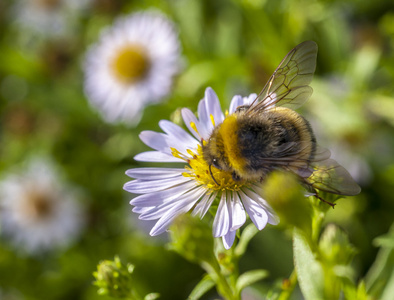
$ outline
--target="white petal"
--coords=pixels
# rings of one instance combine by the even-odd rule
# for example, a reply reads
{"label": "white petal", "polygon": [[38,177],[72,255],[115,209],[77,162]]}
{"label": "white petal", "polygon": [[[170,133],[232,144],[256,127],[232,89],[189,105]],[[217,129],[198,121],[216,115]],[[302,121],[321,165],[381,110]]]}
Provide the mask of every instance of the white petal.
{"label": "white petal", "polygon": [[263,207],[267,210],[273,211],[272,209],[266,200],[259,195],[263,193],[258,190],[256,190],[257,185],[253,186],[253,187],[256,191],[256,192],[246,189],[243,191],[249,198],[253,199],[257,202]]}
{"label": "white petal", "polygon": [[280,222],[278,217],[270,206],[266,200],[259,196],[262,192],[261,187],[257,185],[253,185],[253,190],[257,192],[254,192],[247,190],[243,191],[247,194],[247,196],[255,201],[261,206],[264,208],[268,216],[268,223],[273,224],[271,225],[276,225]]}
{"label": "white petal", "polygon": [[206,108],[206,99],[204,99],[199,102],[198,107],[199,128],[199,132],[202,137],[207,140],[212,132],[214,127],[213,122],[212,124],[211,116],[208,112]]}
{"label": "white petal", "polygon": [[249,105],[257,98],[257,94],[253,93],[251,94],[247,97],[243,97],[243,105]]}
{"label": "white petal", "polygon": [[147,207],[148,206],[157,206],[176,198],[185,193],[189,190],[195,188],[195,184],[192,180],[187,182],[165,190],[161,190],[157,192],[141,195],[136,197],[130,201],[130,205]]}
{"label": "white petal", "polygon": [[153,208],[151,207],[134,207],[132,210],[133,212],[138,214],[142,214],[150,210],[151,209]]}
{"label": "white petal", "polygon": [[151,162],[182,162],[184,163],[185,161],[179,158],[177,158],[171,155],[157,151],[146,151],[148,152],[144,152],[137,154],[134,158],[134,160],[138,161]]}
{"label": "white petal", "polygon": [[232,218],[233,214],[232,207],[232,192],[228,190],[226,192],[226,203],[229,216],[229,231],[232,227]]}
{"label": "white petal", "polygon": [[205,124],[209,124],[213,125],[211,121],[210,116],[206,108],[206,102],[204,98],[203,100],[199,101],[198,106],[198,118],[201,123]]}
{"label": "white petal", "polygon": [[195,147],[197,143],[200,143],[195,139],[183,129],[177,125],[169,121],[165,120],[160,120],[159,125],[163,131],[167,133],[169,135],[179,140],[184,142],[185,144],[189,145],[189,149]]}
{"label": "white petal", "polygon": [[229,113],[230,114],[234,113],[237,108],[238,107],[242,105],[243,105],[243,100],[241,96],[237,95],[233,97],[230,104]]}
{"label": "white petal", "polygon": [[[204,136],[201,135],[200,130],[203,131],[203,129],[198,127],[199,123],[199,122],[194,114],[189,109],[185,108],[184,107],[181,111],[182,117],[184,121],[185,124],[189,130],[195,137],[198,141],[199,140]],[[194,123],[196,125],[197,129],[199,132],[197,132],[191,127],[190,123]]]}
{"label": "white petal", "polygon": [[262,230],[266,225],[268,221],[268,216],[264,208],[260,206],[257,202],[251,199],[246,195],[242,192],[240,192],[240,195],[245,208],[250,218],[255,225],[259,230]]}
{"label": "white petal", "polygon": [[213,236],[216,237],[220,237],[228,233],[229,229],[230,222],[229,219],[229,213],[227,207],[226,201],[226,197],[225,193],[222,193],[221,200],[220,200],[216,215],[213,224]]}
{"label": "white petal", "polygon": [[215,123],[216,126],[222,122],[224,118],[224,116],[221,110],[220,103],[218,98],[216,94],[213,90],[212,88],[208,87],[205,91],[205,99],[206,109],[208,113],[208,115],[212,115],[214,117]]}
{"label": "white petal", "polygon": [[154,181],[137,179],[132,181],[127,182],[124,186],[125,190],[131,193],[138,194],[142,194],[155,192],[176,186],[177,185],[191,180],[190,179],[181,175],[174,178],[170,178],[158,180],[152,180]]}
{"label": "white petal", "polygon": [[217,192],[212,192],[214,193],[204,195],[202,199],[198,202],[192,214],[193,216],[198,215],[199,215],[200,218],[203,218],[210,207],[215,198],[216,198]]}
{"label": "white petal", "polygon": [[[278,221],[278,219],[274,211],[265,199],[264,199],[258,194],[250,190],[246,190],[248,191],[244,191],[247,196],[251,199],[258,203],[259,206],[263,207],[266,212],[271,219],[271,217],[274,219]],[[275,223],[270,223],[273,224]],[[275,222],[274,220],[273,222]]]}
{"label": "white petal", "polygon": [[[206,125],[201,122],[197,120],[196,116],[192,113],[190,109],[184,108],[183,108],[181,112],[182,112],[182,116],[183,120],[184,121],[186,126],[189,130],[196,138],[197,140],[201,140],[201,138],[208,140],[209,136],[211,132],[207,131],[206,126]],[[190,123],[194,123],[196,127],[198,132],[197,132],[191,127]]]}
{"label": "white petal", "polygon": [[178,176],[184,172],[185,172],[185,169],[169,168],[136,168],[134,169],[130,169],[126,171],[126,175],[132,178],[141,179],[147,179],[152,180],[159,179],[163,179],[171,177],[175,177]]}
{"label": "white petal", "polygon": [[[162,193],[160,192],[156,193],[150,193],[141,195],[134,198],[130,201],[130,205],[133,205],[137,207],[147,207],[152,208],[162,204],[163,203],[163,199],[159,198],[155,195],[160,194]],[[178,195],[179,194],[175,194],[171,196],[173,197],[177,197]],[[173,198],[167,198],[170,200]]]}
{"label": "white petal", "polygon": [[239,198],[238,194],[234,192],[233,194],[232,209],[232,225],[230,230],[234,231],[241,227],[245,222],[246,220],[246,215],[245,210]]}
{"label": "white petal", "polygon": [[170,147],[171,147],[167,142],[166,136],[165,134],[152,131],[144,131],[140,133],[139,137],[146,145],[155,150],[166,153],[171,155],[171,151]]}
{"label": "white petal", "polygon": [[171,122],[162,120],[160,123],[166,131],[170,132],[170,134],[166,134],[152,131],[143,131],[139,136],[142,141],[147,145],[152,148],[156,150],[167,154],[172,155],[172,148],[176,149],[180,152],[186,154],[188,149],[193,149],[197,147],[198,142],[194,139],[182,129]]}
{"label": "white petal", "polygon": [[140,219],[149,220],[157,219],[162,217],[162,216],[166,214],[167,211],[172,210],[172,208],[185,205],[185,203],[189,203],[191,200],[193,203],[197,202],[202,195],[205,191],[204,189],[196,188],[197,189],[187,191],[187,192],[182,195],[178,197],[162,203],[162,204],[140,215]]}
{"label": "white petal", "polygon": [[[175,148],[177,150],[181,153],[191,158],[191,157],[188,153],[189,148],[191,150],[198,148],[197,147],[198,144],[200,144],[196,141],[192,144],[185,143],[184,140],[178,138],[174,136],[166,136],[166,140],[168,145],[171,145],[171,148]],[[171,149],[169,150],[172,151]]]}
{"label": "white petal", "polygon": [[230,230],[226,235],[222,236],[223,246],[224,244],[225,249],[227,249],[227,250],[231,248],[234,242],[236,234],[236,231],[232,231]]}
{"label": "white petal", "polygon": [[272,225],[276,225],[279,224],[280,220],[278,216],[270,212],[267,212],[268,216],[268,223]]}
{"label": "white petal", "polygon": [[198,199],[188,198],[190,199],[186,199],[177,205],[166,211],[166,212],[159,220],[152,229],[150,233],[151,237],[152,236],[158,235],[166,231],[169,225],[173,222],[176,217],[182,214],[187,212],[193,207],[195,203]]}

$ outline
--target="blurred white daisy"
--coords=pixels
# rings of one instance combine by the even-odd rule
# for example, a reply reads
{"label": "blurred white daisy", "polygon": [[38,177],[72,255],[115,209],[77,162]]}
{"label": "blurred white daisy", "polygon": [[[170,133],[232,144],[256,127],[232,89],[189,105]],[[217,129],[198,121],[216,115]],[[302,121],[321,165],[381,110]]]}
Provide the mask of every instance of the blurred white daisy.
{"label": "blurred white daisy", "polygon": [[[199,119],[188,109],[182,109],[182,116],[185,123],[192,135],[170,121],[163,120],[158,123],[165,134],[146,130],[140,134],[141,140],[147,145],[155,150],[141,153],[134,158],[138,161],[155,162],[179,162],[187,165],[181,168],[139,168],[127,170],[126,174],[136,180],[130,181],[124,185],[124,189],[131,193],[140,195],[131,200],[130,204],[135,206],[132,211],[139,214],[139,218],[143,220],[157,220],[150,233],[153,237],[164,232],[176,217],[191,210],[193,215],[204,216],[212,204],[219,205],[213,222],[213,237],[222,237],[225,248],[229,249],[233,244],[237,230],[245,223],[247,214],[259,230],[263,229],[267,223],[276,225],[278,221],[267,202],[259,196],[259,187],[253,182],[234,181],[230,173],[213,168],[214,177],[218,185],[213,181],[208,164],[203,160],[201,142],[208,139],[215,125],[221,124],[225,117],[221,110],[218,98],[213,90],[208,88],[198,106],[198,113]],[[232,114],[238,106],[251,103],[257,96],[253,94],[246,98],[236,96],[232,98],[228,114]]]}
{"label": "blurred white daisy", "polygon": [[160,13],[155,11],[137,13],[118,19],[113,26],[103,31],[97,44],[88,51],[85,63],[85,92],[91,104],[98,109],[106,121],[112,123],[123,122],[129,124],[136,124],[140,119],[142,109],[149,103],[158,102],[170,92],[174,76],[180,71],[180,43],[178,39],[178,34],[173,23]]}
{"label": "blurred white daisy", "polygon": [[61,35],[70,34],[74,28],[73,29],[74,22],[78,16],[80,16],[85,9],[88,8],[92,0],[27,0],[29,1],[20,0],[15,2],[12,16],[14,22],[25,30],[32,31],[38,34],[45,36],[59,37]]}
{"label": "blurred white daisy", "polygon": [[26,169],[18,172],[8,174],[5,178],[0,181],[0,208],[1,228],[2,232],[11,242],[16,248],[33,254],[43,251],[66,246],[72,242],[80,233],[84,222],[82,207],[76,198],[78,194],[76,190],[62,183],[61,179],[59,175],[52,164],[45,160],[41,159],[35,159],[30,162]]}

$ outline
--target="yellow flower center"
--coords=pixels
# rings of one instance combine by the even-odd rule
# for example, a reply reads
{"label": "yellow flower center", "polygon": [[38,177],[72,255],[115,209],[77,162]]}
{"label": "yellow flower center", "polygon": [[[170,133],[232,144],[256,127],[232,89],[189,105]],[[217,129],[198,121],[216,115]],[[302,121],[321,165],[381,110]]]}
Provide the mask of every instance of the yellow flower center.
{"label": "yellow flower center", "polygon": [[39,220],[48,217],[52,214],[53,208],[53,200],[47,195],[39,191],[30,190],[25,200],[23,209],[26,216],[28,218]]}
{"label": "yellow flower center", "polygon": [[133,83],[139,80],[144,77],[149,69],[150,63],[148,58],[143,48],[135,45],[128,45],[128,46],[121,48],[117,54],[114,58],[111,66],[114,73],[117,78],[123,82],[128,84]]}
{"label": "yellow flower center", "polygon": [[[198,185],[202,185],[206,187],[209,191],[228,191],[226,190],[236,191],[240,190],[246,183],[246,181],[234,181],[231,173],[218,169],[211,165],[212,176],[210,172],[210,167],[204,159],[202,153],[202,149],[201,145],[198,145],[196,153],[191,150],[187,151],[189,155],[193,157],[191,160],[190,157],[186,156],[181,153],[176,149],[172,148],[172,155],[175,157],[180,158],[188,162],[189,165],[184,168],[188,171],[182,174],[183,176],[192,178],[196,181]],[[213,176],[215,180],[211,177]]]}

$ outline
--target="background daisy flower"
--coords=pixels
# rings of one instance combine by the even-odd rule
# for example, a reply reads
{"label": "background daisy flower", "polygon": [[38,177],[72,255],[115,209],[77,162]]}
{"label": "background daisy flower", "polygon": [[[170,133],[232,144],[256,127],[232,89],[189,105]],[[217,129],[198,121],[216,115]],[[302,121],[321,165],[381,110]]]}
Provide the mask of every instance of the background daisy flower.
{"label": "background daisy flower", "polygon": [[0,183],[0,209],[2,229],[4,235],[8,237],[14,246],[27,252],[34,253],[70,244],[79,234],[82,228],[83,222],[83,213],[81,205],[76,200],[76,195],[75,190],[63,184],[53,165],[47,161],[40,159],[36,159],[31,161],[27,168],[18,172],[8,174]]}
{"label": "background daisy flower", "polygon": [[[236,231],[246,222],[246,213],[260,231],[268,224],[277,224],[278,221],[267,202],[259,196],[259,189],[253,182],[237,181],[233,180],[231,173],[213,168],[213,174],[219,186],[213,180],[209,172],[209,166],[202,157],[201,140],[208,140],[214,127],[222,122],[225,117],[221,109],[218,97],[211,88],[207,88],[204,99],[199,102],[198,109],[198,118],[188,109],[182,109],[182,117],[191,134],[170,121],[163,120],[158,123],[164,133],[145,131],[140,134],[141,140],[147,145],[155,150],[141,153],[134,158],[138,161],[155,162],[178,162],[188,164],[182,168],[144,168],[130,169],[125,173],[129,176],[136,179],[125,184],[124,189],[129,192],[140,195],[130,201],[130,204],[135,206],[133,212],[138,213],[141,220],[157,220],[150,233],[153,236],[163,233],[176,217],[191,210],[193,215],[204,216],[213,203],[218,202],[218,207],[213,223],[213,237],[222,237],[225,248],[229,249],[234,242]],[[257,96],[253,94],[246,98],[238,96],[233,97],[229,110],[226,114],[232,114],[238,106],[251,103]]]}
{"label": "background daisy flower", "polygon": [[37,34],[44,36],[59,37],[59,35],[64,35],[72,33],[72,26],[77,16],[81,16],[86,9],[90,6],[92,0],[30,0],[28,1],[17,1],[14,6],[14,22],[23,29],[29,31],[33,31]]}
{"label": "background daisy flower", "polygon": [[120,122],[135,124],[140,120],[142,109],[149,103],[159,102],[168,94],[171,88],[173,79],[180,69],[180,45],[177,32],[173,23],[160,13],[155,11],[137,13],[117,19],[114,26],[103,31],[97,44],[91,47],[87,55],[85,65],[85,93],[92,105],[98,109],[106,121],[111,123]]}

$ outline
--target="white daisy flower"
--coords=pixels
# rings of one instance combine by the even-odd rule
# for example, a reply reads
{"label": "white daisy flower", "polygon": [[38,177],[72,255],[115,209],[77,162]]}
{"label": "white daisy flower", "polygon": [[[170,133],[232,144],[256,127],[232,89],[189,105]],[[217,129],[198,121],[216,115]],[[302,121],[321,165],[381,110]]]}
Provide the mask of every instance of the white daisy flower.
{"label": "white daisy flower", "polygon": [[16,2],[15,1],[13,16],[14,22],[26,30],[33,31],[38,34],[49,36],[57,37],[61,35],[71,34],[73,22],[77,16],[91,4],[92,0],[28,0],[30,1],[21,0]]}
{"label": "white daisy flower", "polygon": [[[140,134],[141,140],[147,145],[155,150],[141,153],[135,156],[135,160],[150,162],[173,162],[188,163],[182,168],[139,168],[127,170],[126,174],[136,180],[130,181],[124,185],[124,189],[132,194],[141,194],[129,202],[135,206],[132,211],[139,214],[139,219],[146,220],[157,220],[150,233],[153,236],[163,233],[178,215],[185,213],[191,210],[193,215],[204,216],[213,203],[218,204],[217,210],[213,223],[213,237],[222,237],[225,248],[229,249],[233,244],[237,230],[245,223],[247,214],[260,231],[268,224],[277,224],[278,220],[267,202],[261,198],[259,188],[254,182],[234,181],[231,174],[215,168],[211,168],[217,184],[213,180],[209,170],[209,166],[203,158],[201,143],[208,140],[213,129],[224,120],[225,116],[222,112],[217,95],[211,88],[207,88],[204,99],[198,105],[198,118],[188,109],[182,109],[182,117],[191,134],[170,121],[162,120],[159,124],[164,133],[145,131]],[[232,100],[227,114],[233,114],[238,106],[251,103],[256,97],[255,93],[246,98],[236,95]]]}
{"label": "white daisy flower", "polygon": [[136,124],[140,120],[142,109],[149,103],[158,102],[170,92],[174,76],[180,71],[180,43],[173,23],[160,13],[155,11],[137,13],[118,19],[113,26],[102,32],[99,42],[88,51],[85,63],[85,93],[93,106],[98,109],[106,121],[112,123],[123,122],[129,124]]}
{"label": "white daisy flower", "polygon": [[16,248],[33,254],[42,251],[68,245],[78,236],[84,223],[82,207],[76,200],[77,191],[61,183],[59,175],[55,170],[53,165],[46,161],[39,159],[35,159],[30,162],[26,170],[20,170],[16,173],[12,173],[0,181],[0,213],[2,233],[9,238],[11,242]]}

